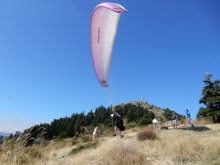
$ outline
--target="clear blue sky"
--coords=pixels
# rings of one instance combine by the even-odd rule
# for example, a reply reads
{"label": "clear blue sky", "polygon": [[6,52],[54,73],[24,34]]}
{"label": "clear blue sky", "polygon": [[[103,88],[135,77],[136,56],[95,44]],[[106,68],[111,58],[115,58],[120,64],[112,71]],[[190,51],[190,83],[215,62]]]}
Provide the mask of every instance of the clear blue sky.
{"label": "clear blue sky", "polygon": [[25,0],[21,1],[0,1],[0,132],[10,132],[21,131],[35,124],[48,123],[60,117],[70,116],[74,113],[88,112],[102,105],[106,107],[132,101],[142,101],[144,95],[148,103],[163,108],[168,108],[184,115],[184,109],[188,109],[194,119],[200,107],[199,101],[203,87],[204,71],[213,74],[212,80],[220,79],[220,0],[214,0],[143,0],[132,1],[126,0],[115,1],[128,9],[127,13],[121,15],[115,41],[110,70],[110,89],[105,90],[98,84],[93,66],[90,45],[90,21],[92,12],[95,6],[103,1],[97,0],[68,0],[64,1],[44,0],[33,1]]}

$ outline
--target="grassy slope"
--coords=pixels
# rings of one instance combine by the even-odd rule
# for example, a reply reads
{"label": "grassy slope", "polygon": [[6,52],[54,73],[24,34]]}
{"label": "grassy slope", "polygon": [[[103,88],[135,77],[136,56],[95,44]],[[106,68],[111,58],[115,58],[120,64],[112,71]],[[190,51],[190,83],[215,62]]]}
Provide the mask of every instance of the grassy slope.
{"label": "grassy slope", "polygon": [[[133,164],[171,165],[187,165],[191,164],[200,165],[218,165],[220,161],[220,124],[208,124],[210,125],[196,126],[195,131],[189,130],[163,130],[155,131],[160,140],[153,140],[137,141],[137,133],[139,132],[139,128],[132,128],[124,132],[125,137],[122,140],[119,136],[113,137],[109,134],[105,136],[101,136],[98,140],[96,148],[85,149],[79,153],[68,155],[78,145],[72,146],[71,143],[71,138],[61,142],[52,142],[44,148],[34,147],[41,152],[41,157],[37,158],[29,159],[26,164],[45,165],[70,165],[74,164],[93,165],[115,165],[122,164],[126,165]],[[1,165],[17,164],[11,159],[5,160],[3,154],[8,150],[4,150],[4,152],[0,152]]]}

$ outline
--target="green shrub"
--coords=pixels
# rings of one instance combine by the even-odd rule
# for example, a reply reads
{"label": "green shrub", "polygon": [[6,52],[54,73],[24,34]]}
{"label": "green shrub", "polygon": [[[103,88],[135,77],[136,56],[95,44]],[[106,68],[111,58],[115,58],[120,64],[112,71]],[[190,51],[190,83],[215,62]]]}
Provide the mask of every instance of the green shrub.
{"label": "green shrub", "polygon": [[92,141],[92,137],[87,135],[88,136],[82,136],[81,140],[82,138],[82,142],[85,142],[83,143],[87,142],[91,142]]}
{"label": "green shrub", "polygon": [[78,142],[78,137],[76,136],[75,135],[72,139],[72,145],[76,145],[79,141]]}
{"label": "green shrub", "polygon": [[74,136],[78,138],[79,137],[79,133],[77,131]]}
{"label": "green shrub", "polygon": [[28,163],[30,159],[29,159],[28,155],[24,154],[23,154],[19,156],[18,161],[19,162],[25,165],[26,164]]}
{"label": "green shrub", "polygon": [[141,126],[149,124],[151,124],[151,120],[146,116],[142,117],[138,122],[138,125]]}
{"label": "green shrub", "polygon": [[40,158],[42,155],[40,151],[36,149],[32,149],[34,150],[28,152],[28,155],[32,158]]}

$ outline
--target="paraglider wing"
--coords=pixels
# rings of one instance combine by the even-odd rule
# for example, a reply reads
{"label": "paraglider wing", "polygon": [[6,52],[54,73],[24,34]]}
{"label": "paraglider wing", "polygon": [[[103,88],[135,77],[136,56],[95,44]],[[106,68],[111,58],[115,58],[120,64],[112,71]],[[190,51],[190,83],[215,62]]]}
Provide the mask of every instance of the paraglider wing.
{"label": "paraglider wing", "polygon": [[97,5],[93,11],[91,21],[90,35],[91,39],[91,46],[93,63],[96,75],[99,82],[102,87],[108,87],[108,76],[109,72],[112,53],[118,22],[121,14],[122,13],[127,11],[125,8],[118,4],[114,3],[102,3],[98,5]]}

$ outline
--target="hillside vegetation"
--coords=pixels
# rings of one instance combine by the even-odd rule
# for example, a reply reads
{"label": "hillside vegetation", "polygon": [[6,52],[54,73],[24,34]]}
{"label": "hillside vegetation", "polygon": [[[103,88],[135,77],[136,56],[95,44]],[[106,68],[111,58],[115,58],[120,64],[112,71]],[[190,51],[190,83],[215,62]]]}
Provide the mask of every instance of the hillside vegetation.
{"label": "hillside vegetation", "polygon": [[[155,117],[159,120],[159,127],[167,127],[171,126],[170,118],[173,111],[168,108],[164,109],[159,108],[153,105],[141,102],[132,102],[115,106],[115,110],[123,116],[125,126],[124,139],[119,136],[113,137],[113,124],[110,115],[112,111],[111,107],[106,108],[102,106],[98,107],[95,112],[91,111],[86,115],[84,113],[74,114],[70,117],[55,119],[49,124],[44,124],[36,125],[26,130],[22,133],[18,132],[14,135],[9,136],[7,139],[0,142],[0,165],[76,165],[80,164],[84,165],[137,165],[150,164],[154,165],[161,164],[167,165],[182,164],[193,164],[204,165],[209,164],[217,165],[220,160],[220,144],[218,139],[220,127],[218,124],[207,124],[207,122],[199,123],[194,122],[196,128],[187,128],[163,130],[159,129],[153,130],[152,121]],[[97,124],[100,130],[99,137],[97,140],[92,140],[92,131]],[[184,121],[184,117],[178,114],[179,126]]]}
{"label": "hillside vegetation", "polygon": [[[43,123],[39,124],[27,129],[23,133],[19,132],[15,132],[14,138],[18,138],[21,134],[29,134],[28,139],[26,142],[25,147],[33,144],[38,137],[46,139],[44,140],[62,139],[67,138],[71,138],[80,133],[92,132],[95,126],[99,126],[101,129],[106,130],[111,129],[113,126],[112,118],[109,116],[113,113],[111,107],[104,108],[106,107],[101,106],[97,108],[96,107],[95,111],[89,111],[86,115],[84,112],[80,113],[74,113],[69,117],[64,117],[59,119],[55,119],[50,123]],[[156,117],[160,122],[160,123],[164,123],[165,121],[170,120],[171,115],[173,111],[169,110],[168,108],[163,110],[152,105],[142,102],[132,102],[128,103],[114,106],[114,108],[119,114],[123,116],[124,122],[128,127],[137,126],[142,126],[146,125],[151,124],[153,119]],[[179,115],[179,119],[181,122],[181,115]]]}
{"label": "hillside vegetation", "polygon": [[186,128],[182,129],[160,130],[153,130],[151,125],[142,127],[134,127],[124,131],[124,138],[119,138],[121,136],[111,137],[113,130],[107,130],[97,140],[92,141],[92,134],[81,134],[76,137],[78,138],[71,138],[60,140],[43,141],[43,139],[39,139],[36,143],[31,146],[25,147],[22,142],[26,138],[21,136],[20,142],[12,141],[8,141],[1,145],[0,158],[1,165],[77,165],[79,164],[86,165],[142,165],[146,164],[153,165],[202,165],[219,165],[220,159],[220,124],[207,124],[199,125],[198,122],[193,130]]}

